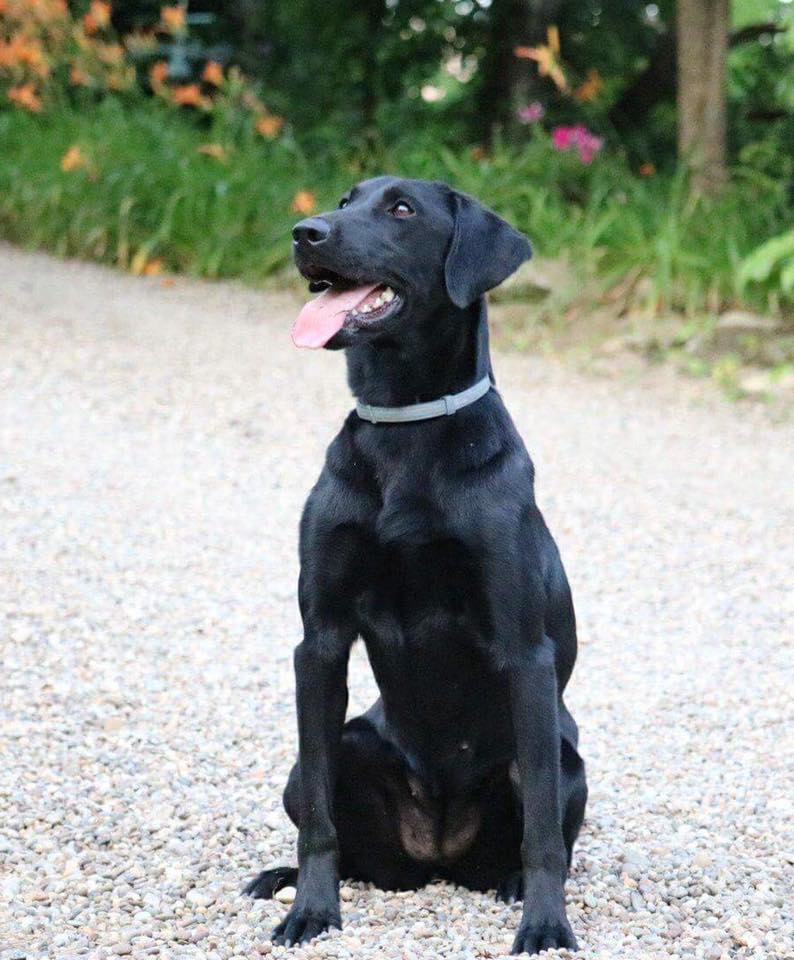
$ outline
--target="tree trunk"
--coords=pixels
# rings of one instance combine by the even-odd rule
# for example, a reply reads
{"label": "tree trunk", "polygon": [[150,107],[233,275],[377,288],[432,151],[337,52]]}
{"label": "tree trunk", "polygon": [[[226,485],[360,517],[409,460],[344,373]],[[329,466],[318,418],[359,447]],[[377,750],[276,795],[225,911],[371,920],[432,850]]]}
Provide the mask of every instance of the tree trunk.
{"label": "tree trunk", "polygon": [[678,94],[678,155],[689,164],[692,172],[692,190],[699,193],[715,193],[726,181],[726,64],[729,30],[729,0],[677,0]]}

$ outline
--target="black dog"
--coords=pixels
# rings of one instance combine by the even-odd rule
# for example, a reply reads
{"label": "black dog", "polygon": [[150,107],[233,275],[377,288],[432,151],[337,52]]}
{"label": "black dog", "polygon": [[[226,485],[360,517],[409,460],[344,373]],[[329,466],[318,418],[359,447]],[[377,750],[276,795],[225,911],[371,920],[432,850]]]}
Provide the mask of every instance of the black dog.
{"label": "black dog", "polygon": [[[253,897],[269,897],[285,883],[298,883],[295,902],[274,933],[274,942],[297,945],[340,923],[339,876],[369,881],[385,889],[414,888],[438,878],[525,902],[513,953],[576,945],[565,911],[564,884],[588,796],[576,725],[561,699],[576,657],[575,619],[569,587],[558,552],[533,497],[533,465],[498,392],[485,380],[483,396],[460,409],[450,400],[440,416],[418,422],[376,422],[379,412],[361,404],[398,407],[457,394],[491,375],[484,294],[511,274],[531,253],[527,239],[477,202],[439,183],[381,177],[359,184],[340,202],[340,209],[299,223],[294,230],[296,264],[314,291],[325,290],[303,309],[292,334],[297,344],[347,349],[349,384],[360,403],[329,448],[326,465],[306,504],[301,526],[299,595],[305,638],[295,651],[299,753],[284,795],[285,809],[298,828],[298,868],[267,870],[245,888]],[[346,723],[348,650],[362,636],[382,696],[367,713]]]}

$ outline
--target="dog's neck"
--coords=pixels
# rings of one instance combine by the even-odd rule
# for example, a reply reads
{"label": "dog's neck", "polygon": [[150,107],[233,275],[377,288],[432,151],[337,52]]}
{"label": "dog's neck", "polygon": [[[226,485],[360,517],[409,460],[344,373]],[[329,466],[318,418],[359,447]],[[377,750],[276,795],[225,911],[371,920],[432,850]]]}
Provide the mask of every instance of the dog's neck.
{"label": "dog's neck", "polygon": [[396,406],[431,401],[448,394],[457,393],[471,386],[487,374],[492,373],[488,343],[487,312],[485,301],[481,300],[464,310],[447,304],[421,323],[411,327],[409,344],[393,341],[349,347],[346,351],[349,385],[355,397],[363,403],[380,406]]}

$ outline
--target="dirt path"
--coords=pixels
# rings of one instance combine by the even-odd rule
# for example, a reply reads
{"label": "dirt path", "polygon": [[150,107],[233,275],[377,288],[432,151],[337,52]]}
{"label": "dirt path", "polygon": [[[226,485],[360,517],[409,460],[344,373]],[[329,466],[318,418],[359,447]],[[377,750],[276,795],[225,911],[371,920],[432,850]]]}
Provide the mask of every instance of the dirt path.
{"label": "dirt path", "polygon": [[[280,808],[280,791],[295,748],[291,653],[300,633],[295,598],[297,520],[327,443],[350,404],[341,356],[294,351],[287,336],[296,301],[230,286],[140,279],[0,247],[0,750],[0,958],[140,957],[224,958],[270,952],[267,935],[284,907],[241,899],[238,888],[261,865],[294,861],[294,834]],[[573,584],[581,627],[581,654],[567,699],[580,724],[592,788],[590,808],[569,887],[570,919],[588,957],[781,958],[792,955],[792,807],[792,561],[794,432],[759,413],[701,401],[688,386],[585,380],[545,360],[496,356],[498,382],[537,463],[539,501],[557,537]],[[344,931],[293,954],[297,957],[488,957],[508,951],[519,912],[487,897],[438,885],[400,896],[351,885],[343,902]],[[373,688],[360,650],[353,662],[351,711],[367,705]]]}

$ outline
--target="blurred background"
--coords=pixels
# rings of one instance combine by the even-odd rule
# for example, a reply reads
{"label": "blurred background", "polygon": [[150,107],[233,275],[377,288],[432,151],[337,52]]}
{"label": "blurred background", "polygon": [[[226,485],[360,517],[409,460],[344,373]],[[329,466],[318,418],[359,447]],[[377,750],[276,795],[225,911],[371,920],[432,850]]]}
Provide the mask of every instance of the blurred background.
{"label": "blurred background", "polygon": [[0,0],[0,235],[14,242],[113,264],[140,275],[185,273],[275,283],[291,283],[289,229],[296,217],[332,206],[351,182],[382,171],[445,180],[481,198],[531,236],[538,256],[506,289],[502,335],[515,345],[617,343],[656,359],[672,357],[691,374],[712,376],[734,397],[792,381],[794,283],[794,1],[784,0],[662,0],[652,3],[601,0],[358,0],[336,5],[318,0],[161,3],[45,0]]}

